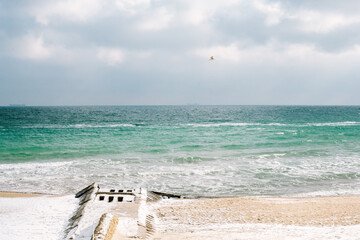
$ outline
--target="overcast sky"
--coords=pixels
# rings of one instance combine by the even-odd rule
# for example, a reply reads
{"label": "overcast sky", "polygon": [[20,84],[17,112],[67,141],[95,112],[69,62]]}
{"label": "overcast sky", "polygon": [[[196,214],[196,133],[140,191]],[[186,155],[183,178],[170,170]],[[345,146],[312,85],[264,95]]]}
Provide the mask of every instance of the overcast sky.
{"label": "overcast sky", "polygon": [[[277,1],[267,0],[67,0],[0,0],[0,105],[16,104],[39,105],[100,105],[215,104],[261,104],[360,105],[360,0],[281,0]],[[210,61],[211,55],[216,60]]]}

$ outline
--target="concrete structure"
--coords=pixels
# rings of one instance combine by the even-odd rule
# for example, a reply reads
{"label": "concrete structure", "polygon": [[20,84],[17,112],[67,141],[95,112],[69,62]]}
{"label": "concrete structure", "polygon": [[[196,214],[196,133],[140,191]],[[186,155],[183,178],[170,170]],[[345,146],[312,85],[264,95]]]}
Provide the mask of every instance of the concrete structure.
{"label": "concrete structure", "polygon": [[76,194],[75,197],[79,199],[79,203],[78,207],[69,221],[68,226],[65,232],[65,239],[72,240],[86,240],[95,239],[99,240],[124,239],[129,238],[148,239],[154,232],[154,221],[155,217],[148,205],[163,198],[180,198],[180,196],[175,195],[149,191],[143,188],[135,189],[101,189],[97,183],[93,183]]}

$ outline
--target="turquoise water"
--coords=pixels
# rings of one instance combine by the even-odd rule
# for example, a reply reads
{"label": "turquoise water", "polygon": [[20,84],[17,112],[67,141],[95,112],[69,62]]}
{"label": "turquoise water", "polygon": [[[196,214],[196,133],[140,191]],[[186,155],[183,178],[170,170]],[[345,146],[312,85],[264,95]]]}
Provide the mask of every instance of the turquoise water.
{"label": "turquoise water", "polygon": [[194,196],[314,195],[360,194],[360,107],[356,106],[98,106],[87,107],[0,107],[0,190],[48,192],[57,193],[73,193],[94,181],[106,186],[145,187],[155,190]]}

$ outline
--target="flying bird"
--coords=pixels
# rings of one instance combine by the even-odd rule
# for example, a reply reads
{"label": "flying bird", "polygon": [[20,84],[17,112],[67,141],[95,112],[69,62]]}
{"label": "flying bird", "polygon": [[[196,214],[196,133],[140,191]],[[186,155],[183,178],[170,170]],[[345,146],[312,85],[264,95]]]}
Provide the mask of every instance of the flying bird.
{"label": "flying bird", "polygon": [[215,59],[214,58],[212,55],[209,60],[211,61]]}

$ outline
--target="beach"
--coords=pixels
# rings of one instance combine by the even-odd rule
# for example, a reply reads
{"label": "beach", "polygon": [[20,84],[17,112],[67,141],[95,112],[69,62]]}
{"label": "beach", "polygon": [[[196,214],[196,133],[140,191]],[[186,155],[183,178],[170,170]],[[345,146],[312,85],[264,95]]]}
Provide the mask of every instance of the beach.
{"label": "beach", "polygon": [[1,239],[22,240],[27,239],[31,240],[36,239],[62,239],[64,227],[65,227],[70,216],[74,210],[76,201],[73,195],[63,196],[58,196],[54,195],[12,192],[0,192],[0,220],[1,224],[0,233]]}
{"label": "beach", "polygon": [[222,223],[226,222],[233,223],[256,223],[294,225],[304,226],[308,225],[321,226],[334,226],[339,225],[343,226],[360,224],[360,196],[353,197],[324,197],[302,198],[224,198],[206,199],[184,200],[176,201],[168,206],[163,206],[158,209],[158,217],[165,220],[174,219],[180,223],[187,223],[197,225],[201,225],[202,222],[206,221],[210,223]]}
{"label": "beach", "polygon": [[356,232],[360,232],[360,196],[343,196],[341,197],[277,198],[268,197],[254,198],[225,198],[182,200],[163,202],[154,207],[157,217],[157,232],[154,238],[165,239],[358,239]]}
{"label": "beach", "polygon": [[[149,209],[155,213],[155,219],[153,239],[285,239],[357,239],[356,231],[360,231],[360,196],[336,196],[334,197],[309,197],[305,198],[273,197],[248,197],[216,198],[164,200],[149,204]],[[61,239],[66,224],[74,209],[76,201],[74,196],[54,196],[34,194],[0,192],[0,219],[3,224],[0,235],[8,239],[39,239],[45,236],[49,239]]]}
{"label": "beach", "polygon": [[0,192],[0,198],[20,198],[25,197],[23,198],[36,197],[43,196],[46,194],[34,193],[30,193],[14,192]]}
{"label": "beach", "polygon": [[146,205],[155,214],[153,239],[356,239],[359,226],[360,166],[359,162],[360,142],[360,127],[359,108],[354,106],[90,106],[64,107],[44,107],[0,108],[0,174],[0,220],[3,224],[0,235],[8,239],[61,239],[64,230],[77,205],[75,193],[94,182],[105,188],[126,189],[144,188],[148,190],[183,196],[181,200],[166,199]]}

